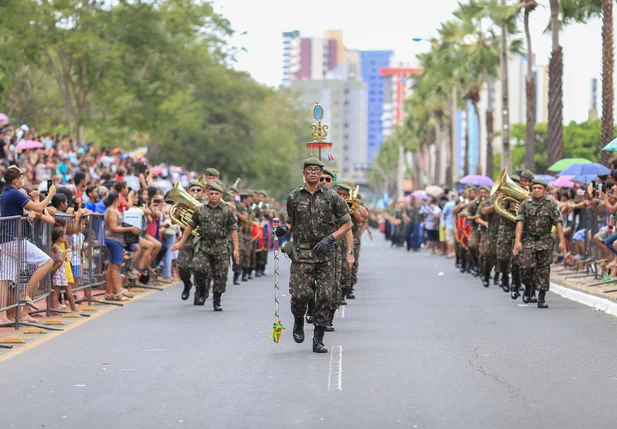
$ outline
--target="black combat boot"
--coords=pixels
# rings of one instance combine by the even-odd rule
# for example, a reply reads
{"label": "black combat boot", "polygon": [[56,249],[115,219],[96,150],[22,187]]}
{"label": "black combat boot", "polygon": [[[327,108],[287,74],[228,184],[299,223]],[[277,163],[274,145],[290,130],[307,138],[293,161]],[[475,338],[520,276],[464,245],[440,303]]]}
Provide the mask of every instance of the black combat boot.
{"label": "black combat boot", "polygon": [[490,285],[490,273],[488,274],[484,273],[482,276],[482,283],[485,288],[488,288]]}
{"label": "black combat boot", "polygon": [[347,305],[347,301],[346,303],[345,298],[347,294],[347,289],[343,289],[342,292],[340,299],[339,305]]}
{"label": "black combat boot", "polygon": [[466,261],[464,257],[461,260],[459,268],[461,273],[465,273],[466,271],[467,262]]}
{"label": "black combat boot", "polygon": [[296,343],[301,343],[303,342],[305,338],[304,329],[304,318],[302,317],[294,316],[293,338]]}
{"label": "black combat boot", "polygon": [[353,287],[349,289],[346,295],[347,300],[348,299],[355,299],[354,290],[353,292]]}
{"label": "black combat boot", "polygon": [[205,287],[197,287],[196,285],[196,288],[194,300],[194,305],[204,305],[207,298],[207,294],[206,289]]}
{"label": "black combat boot", "polygon": [[244,282],[248,281],[248,270],[245,268],[243,268],[242,271],[242,276],[241,281]]}
{"label": "black combat boot", "polygon": [[538,295],[537,303],[537,307],[540,308],[549,308],[548,304],[545,301],[545,296],[546,292],[544,291],[540,291]]}
{"label": "black combat boot", "polygon": [[324,327],[320,326],[315,326],[314,330],[313,347],[313,352],[316,353],[327,353],[328,351],[325,347],[323,343],[323,339],[325,330]]}
{"label": "black combat boot", "polygon": [[523,297],[522,299],[525,304],[529,303],[531,300],[531,286],[525,285],[525,289],[523,293]]}
{"label": "black combat boot", "polygon": [[511,285],[510,290],[511,298],[515,300],[520,296],[519,292],[521,287],[520,281],[517,280],[519,279],[515,279],[513,275],[512,287]]}
{"label": "black combat boot", "polygon": [[538,298],[536,298],[536,290],[534,286],[531,291],[530,298],[530,302],[532,303],[536,303],[538,302]]}
{"label": "black combat boot", "polygon": [[503,289],[505,293],[509,293],[510,291],[509,282],[509,278],[508,274],[502,274],[500,285],[502,289]]}
{"label": "black combat boot", "polygon": [[262,276],[266,276],[266,265],[264,264],[262,265],[261,266],[261,274]]}
{"label": "black combat boot", "polygon": [[253,270],[249,268],[248,271],[248,278],[249,280],[253,279],[252,274],[252,272]]}
{"label": "black combat boot", "polygon": [[240,272],[234,272],[233,280],[233,284],[236,285],[240,285],[239,279],[240,277]]}
{"label": "black combat boot", "polygon": [[192,286],[191,282],[186,282],[188,283],[184,283],[184,288],[181,296],[182,300],[188,300],[189,296],[190,298],[190,293]]}
{"label": "black combat boot", "polygon": [[221,301],[222,293],[218,293],[214,292],[213,295],[213,307],[214,311],[223,311],[222,307],[221,306]]}
{"label": "black combat boot", "polygon": [[499,286],[500,285],[499,276],[500,273],[497,270],[494,275],[494,277],[493,282],[495,286]]}
{"label": "black combat boot", "polygon": [[256,278],[261,277],[261,265],[256,265],[255,270],[255,276]]}
{"label": "black combat boot", "polygon": [[331,310],[330,315],[330,320],[333,322],[328,322],[328,324],[325,328],[325,332],[334,332],[335,330],[333,323],[334,317],[336,310]]}

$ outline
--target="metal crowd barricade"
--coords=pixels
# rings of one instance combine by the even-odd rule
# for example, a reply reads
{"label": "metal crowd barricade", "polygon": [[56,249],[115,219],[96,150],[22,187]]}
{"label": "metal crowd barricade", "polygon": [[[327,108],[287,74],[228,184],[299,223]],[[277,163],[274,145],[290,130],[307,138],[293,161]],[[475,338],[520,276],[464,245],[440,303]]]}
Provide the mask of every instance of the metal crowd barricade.
{"label": "metal crowd barricade", "polygon": [[53,330],[62,330],[62,328],[42,325],[24,320],[20,320],[22,307],[28,306],[36,310],[32,314],[45,310],[39,310],[38,306],[49,299],[51,289],[50,276],[46,275],[36,284],[28,287],[28,283],[37,269],[46,263],[50,253],[50,246],[51,224],[40,221],[31,221],[27,218],[17,216],[0,218],[0,311],[5,321],[0,326],[14,326],[16,330],[21,325],[30,326]]}

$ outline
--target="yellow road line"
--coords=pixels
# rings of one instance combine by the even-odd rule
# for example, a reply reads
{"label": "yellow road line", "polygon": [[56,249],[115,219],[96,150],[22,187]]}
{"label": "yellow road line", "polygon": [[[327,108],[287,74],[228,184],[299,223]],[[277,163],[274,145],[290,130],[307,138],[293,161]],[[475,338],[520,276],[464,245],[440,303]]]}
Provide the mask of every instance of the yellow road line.
{"label": "yellow road line", "polygon": [[[6,352],[0,356],[0,363],[1,363],[13,357],[21,354],[43,343],[53,339],[58,335],[71,330],[76,327],[81,325],[100,316],[120,307],[112,305],[106,306],[102,304],[103,308],[95,313],[90,313],[90,317],[81,317],[73,322],[70,322],[65,326],[63,331],[48,331],[48,335],[43,335],[39,338],[35,338],[29,341],[24,345],[13,349]],[[124,304],[130,304],[132,302],[162,291],[154,290],[150,290],[138,294],[134,294],[134,298],[129,301],[125,301]],[[15,336],[22,334],[26,327],[6,334],[0,338]],[[158,284],[155,286],[165,289],[170,288],[181,283],[174,283],[170,284]],[[33,337],[27,335],[28,339]]]}

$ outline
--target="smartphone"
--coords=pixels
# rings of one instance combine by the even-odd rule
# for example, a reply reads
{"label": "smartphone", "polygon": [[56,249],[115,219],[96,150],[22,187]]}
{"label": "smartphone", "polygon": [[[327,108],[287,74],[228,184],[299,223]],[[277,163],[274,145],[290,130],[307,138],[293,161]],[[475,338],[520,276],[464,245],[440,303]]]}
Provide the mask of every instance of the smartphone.
{"label": "smartphone", "polygon": [[80,204],[78,203],[74,203],[73,207],[75,212],[79,210],[80,208]]}
{"label": "smartphone", "polygon": [[596,182],[597,181],[593,180],[591,182],[593,188],[595,189],[596,187]]}
{"label": "smartphone", "polygon": [[49,179],[48,181],[47,179],[47,189],[48,193],[51,187],[52,185],[53,187],[53,179]]}

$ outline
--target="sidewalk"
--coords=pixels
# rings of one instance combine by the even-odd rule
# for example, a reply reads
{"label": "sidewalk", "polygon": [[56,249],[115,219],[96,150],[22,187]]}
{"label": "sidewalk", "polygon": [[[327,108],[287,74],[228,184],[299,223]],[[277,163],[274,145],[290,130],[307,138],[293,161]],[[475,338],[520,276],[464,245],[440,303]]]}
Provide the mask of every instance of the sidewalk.
{"label": "sidewalk", "polygon": [[[570,276],[584,275],[585,271],[563,270],[562,266],[552,267],[551,278],[551,292],[555,293],[566,298],[597,309],[612,315],[617,316],[617,282],[594,286],[589,285],[602,282],[602,279],[596,279],[592,276],[579,278],[566,278]],[[615,292],[605,293],[609,291]]]}

